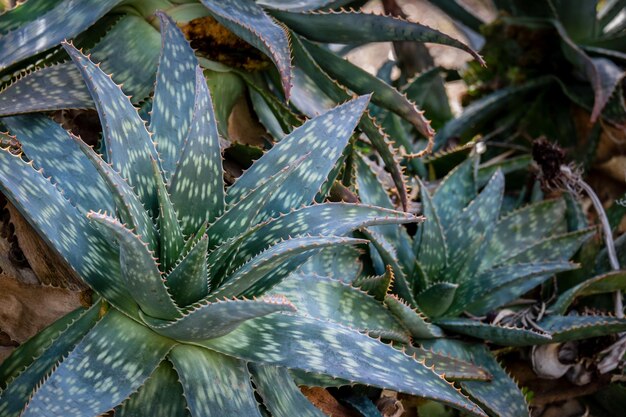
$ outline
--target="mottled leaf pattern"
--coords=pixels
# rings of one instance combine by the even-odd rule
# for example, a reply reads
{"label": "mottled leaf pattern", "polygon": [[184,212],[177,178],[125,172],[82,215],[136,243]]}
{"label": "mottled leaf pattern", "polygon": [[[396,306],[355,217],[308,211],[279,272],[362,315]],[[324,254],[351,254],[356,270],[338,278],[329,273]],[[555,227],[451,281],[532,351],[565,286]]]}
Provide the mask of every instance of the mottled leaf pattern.
{"label": "mottled leaf pattern", "polygon": [[464,162],[453,169],[443,180],[432,197],[432,201],[437,210],[438,216],[444,230],[447,230],[457,216],[472,200],[476,195],[474,181],[473,168],[476,160],[472,158],[468,158]]}
{"label": "mottled leaf pattern", "polygon": [[538,324],[547,331],[551,333],[553,342],[564,342],[608,335],[622,332],[626,330],[626,319],[609,316],[595,315],[581,316],[571,315],[565,316],[551,315],[548,316]]}
{"label": "mottled leaf pattern", "polygon": [[440,328],[428,322],[426,318],[421,312],[416,309],[412,308],[394,295],[387,295],[384,300],[385,304],[411,334],[415,339],[429,339],[443,336],[443,333]]}
{"label": "mottled leaf pattern", "polygon": [[500,345],[509,346],[525,346],[542,343],[548,343],[552,340],[550,335],[527,329],[494,325],[463,318],[445,318],[436,320],[435,323],[445,329],[465,335],[488,340]]}
{"label": "mottled leaf pattern", "polygon": [[439,275],[446,267],[448,263],[448,248],[442,226],[438,216],[437,209],[432,200],[425,185],[418,178],[422,208],[422,215],[426,216],[426,221],[418,226],[415,239],[416,244],[413,248],[417,259],[426,276],[433,280],[437,279]]}
{"label": "mottled leaf pattern", "polygon": [[207,295],[208,291],[208,279],[207,256],[208,245],[209,239],[207,235],[203,235],[175,266],[166,276],[167,285],[177,305],[181,306],[185,306],[197,301]]}

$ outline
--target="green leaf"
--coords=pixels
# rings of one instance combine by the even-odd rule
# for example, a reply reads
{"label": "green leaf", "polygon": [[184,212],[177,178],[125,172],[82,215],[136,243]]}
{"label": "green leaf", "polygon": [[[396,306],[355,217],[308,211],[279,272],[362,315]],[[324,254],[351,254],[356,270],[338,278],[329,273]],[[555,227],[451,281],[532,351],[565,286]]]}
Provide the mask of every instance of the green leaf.
{"label": "green leaf", "polygon": [[275,174],[285,166],[299,159],[307,153],[311,154],[298,167],[294,173],[283,184],[280,191],[274,194],[268,205],[267,213],[273,215],[287,212],[302,205],[311,203],[330,172],[341,155],[369,100],[368,96],[363,96],[335,108],[305,123],[283,139],[257,161],[228,189],[227,202],[232,203],[239,200],[242,196],[258,186],[263,179]]}
{"label": "green leaf", "polygon": [[338,8],[347,5],[354,0],[299,0],[295,2],[285,2],[282,0],[258,0],[257,3],[270,8],[283,10],[296,11],[306,11],[325,8]]}
{"label": "green leaf", "polygon": [[247,320],[267,315],[281,311],[294,311],[295,307],[283,296],[270,296],[253,300],[243,299],[226,299],[213,302],[202,301],[192,305],[184,311],[184,316],[173,321],[159,319],[148,316],[142,315],[143,321],[156,332],[164,336],[181,341],[197,341],[219,337],[229,333]]}
{"label": "green leaf", "polygon": [[156,209],[156,188],[153,180],[151,159],[159,160],[153,143],[143,121],[140,117],[128,98],[116,84],[99,68],[70,44],[63,44],[65,49],[81,72],[94,101],[103,127],[103,135],[106,146],[108,160],[134,188],[141,200],[148,209]]}
{"label": "green leaf", "polygon": [[21,415],[36,388],[54,369],[60,360],[74,348],[94,325],[98,318],[99,304],[87,311],[83,310],[66,317],[49,327],[21,346],[9,357],[3,362],[1,370],[6,379],[2,382],[10,384],[0,392],[0,413],[6,417],[17,417]]}
{"label": "green leaf", "polygon": [[7,150],[0,150],[0,182],[2,191],[9,201],[16,206],[29,223],[33,226],[48,245],[58,252],[61,256],[91,288],[130,316],[136,316],[136,304],[122,283],[118,281],[120,266],[117,254],[111,247],[89,223],[85,216],[79,213],[58,191],[53,184],[31,166]]}
{"label": "green leaf", "polygon": [[358,94],[366,94],[373,93],[372,102],[399,115],[412,124],[420,134],[428,138],[434,136],[434,130],[430,127],[430,123],[424,116],[422,111],[411,101],[393,87],[355,65],[333,53],[329,50],[301,38],[301,41],[316,62],[332,77]]}
{"label": "green leaf", "polygon": [[440,328],[428,322],[426,318],[419,310],[412,308],[396,296],[392,294],[385,296],[384,303],[415,339],[428,339],[432,338],[443,337],[443,333]]}
{"label": "green leaf", "polygon": [[514,327],[508,327],[489,324],[463,318],[443,318],[435,321],[435,323],[446,330],[469,336],[491,341],[493,343],[505,346],[525,346],[542,343],[549,343],[552,341],[550,334],[539,333],[532,330]]}
{"label": "green leaf", "polygon": [[158,268],[154,254],[149,249],[146,243],[142,242],[140,238],[126,228],[116,219],[109,216],[91,212],[88,216],[107,237],[119,243],[119,257],[121,265],[121,280],[144,312],[152,316],[167,319],[179,318],[181,313],[170,295],[162,275]]}
{"label": "green leaf", "polygon": [[156,12],[160,22],[161,40],[160,56],[154,91],[154,98],[150,122],[150,131],[154,134],[153,138],[160,156],[165,178],[169,178],[175,170],[178,159],[190,129],[194,115],[194,105],[198,99],[196,68],[198,64],[193,50],[176,24],[170,17],[161,12]]}
{"label": "green leaf", "polygon": [[363,276],[359,277],[354,281],[353,285],[368,293],[379,301],[383,301],[389,291],[394,278],[393,270],[391,266],[387,265],[384,275],[365,277]]}
{"label": "green leaf", "polygon": [[469,381],[463,381],[459,384],[468,395],[485,409],[496,415],[516,417],[527,417],[530,413],[524,395],[515,382],[499,364],[487,347],[481,344],[470,344],[446,339],[433,341],[428,346],[435,351],[448,354],[455,358],[470,362],[489,372],[493,376],[489,383]]}
{"label": "green leaf", "polygon": [[205,233],[186,254],[185,253],[181,259],[167,275],[166,280],[167,285],[177,305],[186,306],[203,298],[208,294],[208,272],[207,263],[208,237]]}
{"label": "green leaf", "polygon": [[619,290],[626,290],[626,271],[622,270],[620,271],[615,271],[593,277],[586,280],[562,293],[555,302],[549,309],[557,314],[565,314],[566,310],[577,297],[581,297],[598,294],[613,292]]}
{"label": "green leaf", "polygon": [[346,283],[352,283],[361,273],[363,269],[362,261],[358,258],[362,255],[363,251],[353,246],[342,246],[324,249],[309,258],[298,270],[300,273],[327,276],[332,277]]}
{"label": "green leaf", "polygon": [[484,64],[483,59],[472,49],[463,43],[427,26],[405,20],[400,18],[352,11],[295,13],[275,10],[271,13],[295,31],[313,41],[329,43],[359,43],[397,41],[411,41],[437,43],[454,47],[465,51],[474,57],[479,63]]}
{"label": "green leaf", "polygon": [[443,229],[435,206],[424,183],[417,179],[420,191],[422,207],[422,213],[426,218],[425,222],[419,225],[416,234],[415,243],[414,250],[415,256],[423,270],[429,278],[436,279],[439,275],[446,267],[448,263],[448,249]]}
{"label": "green leaf", "polygon": [[[351,245],[365,243],[365,240],[332,236],[308,237],[297,237],[280,242],[270,247],[247,262],[235,272],[228,276],[222,285],[210,294],[209,300],[214,300],[239,296],[251,297],[261,294],[275,285],[311,255],[320,249],[337,245]],[[212,275],[213,283],[219,277]]]}
{"label": "green leaf", "polygon": [[29,0],[28,4],[25,2],[19,3],[0,14],[0,32],[5,33],[15,29],[24,24],[32,21],[39,17],[43,13],[60,3],[63,0]]}
{"label": "green leaf", "polygon": [[170,362],[163,361],[140,389],[122,404],[115,408],[114,415],[117,417],[137,417],[141,416],[162,417],[189,417],[187,405],[183,396],[183,391],[177,375]]}
{"label": "green leaf", "polygon": [[348,284],[332,278],[300,273],[294,273],[271,290],[272,294],[283,295],[293,303],[298,313],[312,317],[336,322],[366,333],[373,337],[379,337],[404,343],[408,343],[409,339],[404,328],[399,324],[389,311],[382,306],[378,301],[364,292]]}
{"label": "green leaf", "polygon": [[501,161],[494,162],[490,161],[480,165],[477,172],[476,181],[479,187],[487,183],[489,179],[494,175],[497,170],[501,170],[505,175],[516,171],[528,169],[528,168],[532,161],[532,155],[520,155],[522,156],[507,158]]}
{"label": "green leaf", "polygon": [[290,417],[294,416],[309,417],[325,417],[324,413],[314,406],[311,403],[302,393],[287,370],[279,367],[250,364],[250,368],[255,385],[256,390],[263,399],[264,404],[274,417]]}
{"label": "green leaf", "polygon": [[220,99],[214,104],[214,108],[218,130],[221,136],[229,138],[228,127],[228,120],[233,108],[246,89],[241,77],[233,72],[223,72],[207,70],[205,68],[204,73],[206,81],[212,96]]}
{"label": "green leaf", "polygon": [[[339,378],[437,400],[476,415],[484,416],[483,412],[462,396],[448,383],[435,373],[401,352],[374,339],[340,325],[311,318],[280,313],[274,315],[248,321],[227,336],[202,342],[208,348],[249,361],[286,367]],[[264,349],[257,348],[264,345]]]}
{"label": "green leaf", "polygon": [[82,416],[94,416],[102,414],[116,406],[140,387],[161,362],[173,346],[173,342],[158,335],[115,310],[110,310],[58,366],[35,392],[23,415],[40,417],[65,415]]}
{"label": "green leaf", "polygon": [[453,222],[467,205],[475,198],[476,192],[473,171],[475,160],[474,158],[467,158],[464,162],[456,167],[446,175],[432,197],[432,202],[437,211],[438,218],[444,231],[448,229]]}
{"label": "green leaf", "polygon": [[542,240],[529,247],[516,251],[511,252],[509,257],[502,265],[512,265],[518,263],[547,262],[565,260],[572,257],[584,242],[594,234],[595,229],[589,228],[573,232],[559,235]]}
{"label": "green leaf", "polygon": [[[452,355],[444,350],[438,353],[423,347],[406,346],[402,348],[406,354],[414,357],[419,361],[423,361],[426,366],[433,367],[436,372],[444,377],[448,380],[461,381],[471,380],[480,381],[487,381],[492,379],[492,375],[484,369],[465,359],[464,360]],[[433,339],[420,342],[424,346],[437,346],[440,340],[445,341],[450,339]]]}
{"label": "green leaf", "polygon": [[442,76],[442,67],[433,67],[422,72],[409,81],[408,85],[402,88],[402,92],[413,102],[419,107],[424,110],[426,117],[432,121],[436,129],[452,118],[453,116],[444,85],[444,80]]}
{"label": "green leaf", "polygon": [[27,115],[1,118],[1,121],[18,140],[22,150],[30,160],[34,160],[45,171],[45,175],[52,176],[59,190],[82,212],[101,209],[111,212],[116,209],[106,184],[89,161],[85,159],[80,147],[61,126],[44,116],[40,115]]}
{"label": "green leaf", "polygon": [[184,234],[188,236],[195,232],[206,222],[211,222],[224,212],[224,192],[222,160],[216,123],[212,105],[212,100],[201,69],[196,67],[196,93],[194,109],[194,114],[188,136],[183,145],[183,149],[168,187],[171,194],[171,199],[176,209],[183,228]]}
{"label": "green leaf", "polygon": [[64,0],[50,8],[42,15],[38,15],[37,18],[22,25],[3,35],[0,39],[0,70],[3,70],[13,64],[55,46],[65,39],[72,38],[85,30],[120,2],[121,0]]}
{"label": "green leaf", "polygon": [[250,375],[245,362],[212,351],[189,345],[179,345],[174,348],[169,356],[172,361],[180,379],[188,406],[193,416],[206,416],[210,417],[231,416],[261,417],[251,384]]}
{"label": "green leaf", "polygon": [[459,285],[457,284],[446,282],[439,282],[431,285],[416,295],[416,304],[425,315],[429,317],[435,317],[443,315],[448,310],[452,304],[458,289]]}
{"label": "green leaf", "polygon": [[215,19],[235,34],[267,55],[275,64],[281,76],[281,81],[287,100],[290,96],[291,80],[291,58],[288,35],[283,26],[278,24],[271,18],[252,0],[200,0],[205,5]]}
{"label": "green leaf", "polygon": [[552,342],[564,342],[568,341],[586,339],[614,334],[622,332],[626,330],[626,319],[609,316],[594,315],[582,316],[570,315],[566,316],[550,315],[537,324],[550,333],[552,333]]}
{"label": "green leaf", "polygon": [[456,0],[434,0],[433,4],[453,19],[459,22],[476,32],[480,32],[480,27],[485,23],[477,16],[471,12]]}

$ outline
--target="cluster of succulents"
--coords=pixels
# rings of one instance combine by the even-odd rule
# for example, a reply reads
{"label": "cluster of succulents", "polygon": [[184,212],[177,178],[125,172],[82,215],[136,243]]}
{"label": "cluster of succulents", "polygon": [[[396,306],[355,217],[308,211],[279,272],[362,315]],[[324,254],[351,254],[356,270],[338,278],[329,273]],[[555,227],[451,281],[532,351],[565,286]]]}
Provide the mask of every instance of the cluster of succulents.
{"label": "cluster of succulents", "polygon": [[[605,250],[572,192],[554,193],[548,198],[529,177],[530,155],[506,152],[484,140],[442,150],[454,138],[462,141],[493,113],[493,103],[507,96],[502,89],[453,120],[448,103],[435,102],[428,92],[443,85],[438,67],[394,82],[383,70],[375,77],[344,59],[332,44],[356,45],[385,41],[433,42],[462,49],[484,64],[474,49],[434,29],[401,18],[353,10],[363,1],[71,0],[29,0],[0,15],[0,191],[70,270],[92,291],[89,305],[69,313],[15,349],[0,365],[0,415],[5,416],[178,416],[324,416],[298,387],[323,387],[363,417],[381,416],[372,401],[384,389],[420,398],[417,415],[528,416],[533,393],[510,375],[505,355],[519,354],[541,378],[567,378],[578,385],[594,376],[622,372],[626,327],[621,300],[626,280],[613,246],[626,243],[604,227]],[[514,1],[509,19],[550,26],[562,37],[567,59],[579,59],[588,52],[614,57],[602,44],[579,47],[568,41],[576,16],[548,16],[542,6],[528,10]],[[617,124],[609,109],[621,98],[621,77],[613,79],[616,64],[606,58],[590,58],[589,81],[604,86],[588,107],[593,117]],[[236,102],[242,98],[265,133],[263,145],[237,144],[228,127]],[[93,147],[57,122],[60,110],[96,109],[101,137]],[[454,1],[432,1],[470,30],[478,30],[481,22]],[[565,364],[562,353],[588,340],[603,340],[593,351],[593,370],[578,357]],[[598,19],[606,27],[615,9],[608,7]],[[525,91],[545,82],[535,80],[515,91]],[[437,137],[421,106],[435,119]],[[618,382],[609,394],[623,399]]]}

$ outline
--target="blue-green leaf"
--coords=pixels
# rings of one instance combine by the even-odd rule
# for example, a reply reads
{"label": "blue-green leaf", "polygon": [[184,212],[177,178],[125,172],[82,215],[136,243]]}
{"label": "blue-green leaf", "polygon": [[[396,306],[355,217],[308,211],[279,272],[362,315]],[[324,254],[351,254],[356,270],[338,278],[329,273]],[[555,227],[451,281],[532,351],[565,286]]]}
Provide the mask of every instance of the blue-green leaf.
{"label": "blue-green leaf", "polygon": [[261,417],[251,384],[250,375],[245,362],[209,350],[187,345],[179,345],[174,348],[169,356],[178,374],[189,409],[193,416],[221,417],[226,416]]}
{"label": "blue-green leaf", "polygon": [[300,273],[327,276],[332,277],[346,283],[353,283],[361,273],[363,268],[362,262],[359,258],[363,251],[353,246],[342,246],[340,247],[333,247],[322,250],[308,259],[298,270]]}
{"label": "blue-green leaf", "polygon": [[464,162],[456,167],[446,175],[434,194],[432,198],[432,202],[437,211],[437,214],[444,231],[448,229],[453,222],[463,210],[472,200],[476,196],[476,192],[473,171],[475,160],[474,158],[467,158]]}
{"label": "blue-green leaf", "polygon": [[511,252],[509,258],[501,264],[505,265],[512,265],[518,263],[545,262],[564,260],[571,258],[585,241],[591,237],[595,231],[593,228],[588,228],[577,231],[563,234],[547,238],[536,243],[528,247]]}
{"label": "blue-green leaf", "polygon": [[427,219],[419,225],[416,233],[414,250],[415,256],[426,275],[432,280],[436,280],[441,272],[445,269],[448,263],[448,249],[443,229],[438,214],[437,209],[432,200],[424,183],[417,179],[420,190],[421,201],[422,205],[422,213]]}
{"label": "blue-green leaf", "polygon": [[182,224],[184,234],[188,236],[196,232],[204,222],[211,222],[224,212],[224,189],[222,165],[222,160],[216,123],[210,94],[201,69],[196,67],[196,93],[194,109],[194,114],[188,136],[183,145],[183,149],[169,184],[171,199],[178,213],[178,217]]}
{"label": "blue-green leaf", "polygon": [[550,334],[540,333],[533,330],[514,327],[508,327],[489,324],[463,318],[443,318],[435,321],[436,324],[447,330],[469,336],[484,339],[503,346],[526,346],[541,343],[549,343],[552,339]]}
{"label": "blue-green leaf", "polygon": [[384,303],[415,339],[427,339],[440,337],[444,336],[442,330],[438,327],[428,322],[426,317],[421,312],[415,308],[412,308],[396,296],[391,294],[385,296]]}
{"label": "blue-green leaf", "polygon": [[439,282],[429,286],[415,296],[417,306],[423,313],[429,317],[435,317],[443,315],[451,306],[455,298],[459,285],[457,284],[446,282]]}
{"label": "blue-green leaf", "polygon": [[166,282],[172,296],[178,305],[182,306],[186,306],[203,298],[208,294],[208,279],[207,254],[209,238],[205,233],[196,242],[189,252],[184,254],[182,258],[169,273],[166,278]]}
{"label": "blue-green leaf", "polygon": [[549,309],[557,314],[564,314],[571,303],[578,297],[582,297],[591,295],[611,292],[619,290],[626,290],[626,271],[623,270],[619,271],[615,271],[600,275],[586,280],[562,293]]}
{"label": "blue-green leaf", "polygon": [[566,316],[550,315],[537,324],[552,334],[552,342],[564,342],[574,340],[586,339],[614,334],[622,332],[626,330],[626,319],[609,316],[593,315],[584,316],[570,315]]}

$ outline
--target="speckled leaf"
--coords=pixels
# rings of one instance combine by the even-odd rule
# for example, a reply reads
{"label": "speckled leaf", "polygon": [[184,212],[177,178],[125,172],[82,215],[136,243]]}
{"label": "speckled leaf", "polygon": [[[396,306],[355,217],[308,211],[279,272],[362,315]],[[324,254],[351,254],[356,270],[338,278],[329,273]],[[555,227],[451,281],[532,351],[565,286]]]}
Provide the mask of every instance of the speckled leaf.
{"label": "speckled leaf", "polygon": [[445,232],[453,222],[476,195],[473,170],[475,159],[471,158],[467,158],[464,162],[453,169],[443,180],[435,192],[432,198],[432,202],[436,208],[438,217]]}
{"label": "speckled leaf", "polygon": [[140,236],[141,240],[148,244],[150,249],[154,251],[157,249],[157,233],[152,219],[146,211],[139,198],[126,180],[107,163],[89,146],[77,138],[73,138],[87,157],[95,167],[101,177],[106,183],[115,203],[118,216],[128,229]]}
{"label": "speckled leaf", "polygon": [[363,268],[363,264],[359,258],[362,254],[362,250],[352,246],[341,246],[324,249],[309,258],[298,270],[300,273],[327,276],[332,277],[346,283],[352,283],[360,274]]}
{"label": "speckled leaf", "polygon": [[204,222],[211,222],[224,212],[224,193],[222,160],[216,123],[213,111],[211,96],[203,76],[201,68],[196,67],[196,93],[194,109],[194,114],[188,136],[183,145],[183,149],[169,184],[171,199],[177,211],[185,236],[196,232]]}
{"label": "speckled leaf", "polygon": [[99,230],[105,234],[113,241],[117,241],[119,245],[119,256],[121,267],[122,282],[145,313],[155,317],[167,319],[172,319],[180,316],[181,314],[171,297],[166,286],[162,275],[159,270],[154,256],[145,243],[116,219],[109,216],[91,212],[89,216],[90,220],[96,224]]}
{"label": "speckled leaf", "polygon": [[426,217],[426,221],[419,225],[416,234],[420,236],[415,238],[414,242],[418,244],[413,247],[415,256],[426,275],[432,280],[436,280],[439,275],[447,266],[448,249],[443,229],[438,214],[437,209],[432,200],[425,185],[417,178],[420,191],[420,200],[422,204],[422,210],[421,214]]}
{"label": "speckled leaf", "polygon": [[183,147],[194,116],[194,103],[197,99],[197,79],[196,68],[198,64],[193,50],[176,24],[170,17],[161,12],[156,12],[160,22],[161,44],[159,63],[154,90],[154,98],[150,123],[150,131],[154,134],[153,138],[160,156],[163,170],[167,179],[175,170],[180,151]]}
{"label": "speckled leaf", "polygon": [[506,265],[512,265],[516,263],[545,262],[563,260],[571,258],[585,241],[594,234],[595,229],[584,229],[578,231],[559,235],[542,240],[529,247],[519,251],[513,251],[503,264]]}
{"label": "speckled leaf", "polygon": [[498,326],[480,322],[464,318],[443,318],[435,321],[435,323],[446,330],[469,336],[491,341],[496,344],[507,346],[526,346],[541,343],[548,343],[552,340],[549,334],[540,333],[533,330],[513,327]]}
{"label": "speckled leaf", "polygon": [[270,296],[253,300],[243,299],[226,299],[222,301],[210,302],[202,301],[191,306],[184,312],[184,316],[174,321],[162,320],[148,316],[142,315],[143,320],[148,326],[161,335],[180,341],[196,341],[219,337],[229,333],[247,320],[268,315],[280,311],[295,311],[295,307],[283,296]]}
{"label": "speckled leaf", "polygon": [[267,206],[267,213],[274,215],[287,212],[302,205],[311,203],[330,172],[341,155],[369,100],[369,96],[363,96],[335,108],[305,123],[283,139],[251,166],[228,190],[227,200],[230,204],[239,200],[242,196],[258,186],[263,179],[275,174],[285,166],[310,153],[291,176],[283,184],[280,191],[275,193]]}
{"label": "speckled leaf", "polygon": [[566,310],[577,297],[582,297],[591,295],[611,292],[619,290],[626,290],[626,271],[622,270],[620,271],[615,271],[600,275],[586,280],[562,293],[555,302],[549,309],[556,314],[565,314]]}
{"label": "speckled leaf", "polygon": [[622,332],[626,330],[626,319],[609,316],[592,316],[594,315],[584,316],[569,315],[567,316],[550,315],[537,324],[552,334],[552,342],[564,342],[574,340],[586,339],[614,334]]}
{"label": "speckled leaf", "polygon": [[[352,245],[366,242],[361,239],[355,239],[331,236],[323,236],[317,237],[309,236],[293,238],[277,243],[256,256],[242,266],[235,272],[228,276],[222,285],[210,294],[209,300],[214,300],[239,296],[253,296],[256,287],[270,283],[277,284],[277,280],[284,278],[284,274],[290,272],[284,269],[289,267],[294,268],[300,265],[290,264],[290,258],[295,258],[299,255],[312,255],[320,249],[336,245]],[[216,277],[211,269],[212,279],[212,284],[219,281],[215,281]]]}
{"label": "speckled leaf", "polygon": [[[556,262],[530,263],[508,265],[486,271],[465,281],[458,290],[454,302],[446,314],[451,315],[456,315],[466,310],[478,315],[484,314],[522,296],[528,289],[523,285],[531,280],[537,285],[552,275],[577,268],[576,264],[565,261]],[[535,279],[543,276],[545,279]]]}
{"label": "speckled leaf", "polygon": [[387,265],[384,274],[377,276],[363,277],[365,276],[359,277],[355,280],[353,285],[362,289],[379,301],[383,301],[389,291],[394,278],[393,270],[391,266]]}
{"label": "speckled leaf", "polygon": [[60,3],[63,0],[29,0],[29,2],[23,2],[16,4],[11,8],[6,8],[0,16],[0,32],[5,33],[17,28],[26,23],[33,21],[43,13]]}
{"label": "speckled leaf", "polygon": [[463,274],[467,271],[471,273],[473,268],[477,268],[480,261],[474,257],[479,253],[482,243],[490,237],[498,219],[504,191],[504,176],[498,170],[483,190],[461,213],[457,214],[456,218],[446,231],[446,240],[448,247],[449,265],[444,272],[445,279],[454,282],[459,282],[470,277]]}
{"label": "speckled leaf", "polygon": [[196,243],[182,259],[175,266],[172,270],[166,277],[166,282],[171,294],[178,306],[186,306],[204,297],[208,294],[208,283],[207,254],[209,238],[205,233]]}
{"label": "speckled leaf", "polygon": [[440,401],[457,408],[466,410],[475,415],[484,415],[483,412],[462,396],[448,383],[435,373],[401,352],[388,345],[341,325],[312,318],[283,313],[278,313],[274,315],[247,321],[227,336],[202,342],[205,347],[248,361],[287,367],[349,380],[377,387],[382,387]]}
{"label": "speckled leaf", "polygon": [[396,296],[390,293],[389,295],[385,296],[384,303],[415,339],[427,339],[440,337],[444,336],[442,330],[438,327],[428,322],[426,317],[418,310],[408,305]]}
{"label": "speckled leaf", "polygon": [[249,365],[255,385],[256,390],[263,399],[264,404],[274,417],[291,417],[295,416],[306,417],[323,417],[326,415],[317,408],[305,397],[297,386],[287,369],[272,366],[253,364]]}
{"label": "speckled leaf", "polygon": [[183,390],[191,415],[211,417],[232,416],[261,417],[251,384],[249,372],[244,362],[216,352],[188,345],[180,345],[172,350],[170,357],[179,375]]}
{"label": "speckled leaf", "polygon": [[85,216],[81,214],[60,194],[52,183],[17,156],[13,155],[7,150],[0,150],[0,181],[2,192],[18,209],[46,242],[63,257],[66,261],[92,289],[103,296],[113,304],[131,316],[136,315],[136,304],[119,280],[120,266],[117,254],[111,247],[89,223]]}
{"label": "speckled leaf", "polygon": [[159,417],[190,417],[187,409],[187,405],[183,396],[183,391],[177,375],[170,362],[163,361],[140,389],[114,410],[115,417],[140,417],[144,416]]}
{"label": "speckled leaf", "polygon": [[389,311],[382,306],[380,302],[361,290],[333,278],[298,273],[294,273],[278,285],[272,289],[271,293],[283,295],[293,303],[298,313],[316,318],[334,321],[360,331],[366,332],[373,337],[379,337],[404,343],[408,343],[409,339],[406,331],[396,320]]}
{"label": "speckled leaf", "polygon": [[231,31],[270,57],[278,69],[285,94],[288,100],[290,95],[291,81],[291,58],[288,35],[285,29],[266,14],[261,7],[252,0],[200,0],[207,7],[215,19]]}
{"label": "speckled leaf", "polygon": [[399,115],[412,124],[420,134],[428,138],[434,136],[434,130],[430,127],[430,123],[424,116],[422,111],[404,95],[400,93],[393,87],[364,70],[324,48],[302,38],[301,41],[314,59],[328,74],[358,94],[366,94],[373,93],[372,102]]}
{"label": "speckled leaf", "polygon": [[157,367],[171,348],[174,342],[158,335],[115,310],[110,310],[100,321],[35,392],[24,413],[24,417],[38,417],[66,415],[92,417],[106,412],[121,402],[141,386]]}
{"label": "speckled leaf", "polygon": [[284,11],[273,11],[271,13],[295,31],[314,41],[328,43],[359,43],[397,41],[411,41],[437,43],[454,47],[466,51],[482,64],[485,64],[481,57],[472,49],[463,43],[427,26],[405,20],[401,18],[344,10],[337,12],[317,12],[295,13]]}
{"label": "speckled leaf", "polygon": [[431,285],[415,296],[416,303],[420,310],[428,317],[437,317],[442,315],[449,309],[452,304],[459,286],[460,285],[448,282],[439,282]]}
{"label": "speckled leaf", "polygon": [[62,127],[45,116],[39,115],[4,117],[1,121],[17,139],[20,143],[22,150],[30,160],[36,161],[39,167],[43,168],[45,176],[52,176],[57,186],[70,201],[82,212],[101,209],[111,212],[115,209],[111,195],[104,180],[100,177],[92,164],[85,158],[79,146]]}
{"label": "speckled leaf", "polygon": [[533,160],[531,155],[527,154],[516,157],[507,158],[501,161],[493,162],[489,161],[479,167],[476,173],[476,181],[478,186],[480,187],[484,185],[498,169],[502,171],[504,175],[514,172],[527,169]]}
{"label": "speckled leaf", "polygon": [[337,8],[347,5],[353,1],[351,0],[294,0],[287,2],[283,0],[258,0],[257,3],[274,9],[296,11],[306,11],[318,9]]}
{"label": "speckled leaf", "polygon": [[160,243],[160,254],[159,258],[160,264],[159,266],[162,271],[168,271],[174,264],[181,254],[185,242],[181,226],[177,218],[177,213],[172,203],[164,182],[162,174],[155,160],[152,160],[153,174],[154,182],[157,187],[158,213],[158,224]]}
{"label": "speckled leaf", "polygon": [[329,235],[342,236],[357,228],[371,225],[407,223],[417,221],[416,217],[410,214],[371,206],[343,203],[326,203],[306,207],[296,210],[278,218],[256,226],[225,243],[210,254],[208,261],[212,275],[216,277],[231,271],[249,260],[255,255],[281,240],[306,234],[317,235]]}
{"label": "speckled leaf", "polygon": [[487,347],[481,344],[470,344],[452,340],[437,340],[429,343],[432,350],[439,352],[444,352],[452,356],[472,363],[488,371],[493,377],[489,383],[469,381],[462,381],[460,384],[463,390],[469,394],[478,404],[495,415],[517,417],[528,417],[529,411],[524,395],[515,382],[499,364]]}
{"label": "speckled leaf", "polygon": [[527,247],[551,235],[557,227],[560,219],[564,219],[565,209],[564,200],[548,200],[526,206],[507,215],[499,220],[483,254],[483,259],[480,266],[480,270],[485,270],[503,263],[511,253]]}
{"label": "speckled leaf", "polygon": [[3,35],[0,41],[0,70],[3,70],[13,64],[59,44],[62,40],[71,38],[81,33],[121,1],[122,0],[65,0],[46,11],[43,15],[39,15],[37,19],[26,23]]}
{"label": "speckled leaf", "polygon": [[[459,359],[444,351],[439,353],[433,351],[422,347],[406,346],[402,348],[408,355],[413,356],[419,361],[424,361],[425,365],[429,367],[434,367],[435,372],[439,373],[448,380],[459,381],[475,380],[476,381],[487,381],[492,379],[490,373],[465,359],[466,360]],[[433,339],[421,342],[423,346],[437,345],[437,341]],[[438,339],[442,341],[448,339]]]}
{"label": "speckled leaf", "polygon": [[156,189],[153,180],[151,159],[159,160],[153,143],[144,123],[131,103],[129,99],[115,83],[97,66],[72,46],[64,43],[64,47],[81,72],[98,110],[108,157],[107,159],[129,182],[134,188],[144,204],[149,209],[156,209]]}
{"label": "speckled leaf", "polygon": [[249,229],[253,225],[258,223],[267,217],[267,205],[272,195],[279,192],[288,178],[295,173],[297,168],[301,165],[306,156],[304,156],[299,159],[294,161],[275,174],[268,178],[256,188],[243,197],[232,206],[228,208],[226,212],[207,228],[207,232],[211,249]]}
{"label": "speckled leaf", "polygon": [[[27,346],[16,351],[2,363],[2,370],[11,370],[11,365],[14,364],[10,384],[0,394],[0,414],[5,417],[16,417],[20,416],[35,389],[55,367],[62,358],[67,355],[88,332],[97,321],[99,306],[95,306],[89,310],[81,312],[77,317],[75,313],[69,321],[61,322],[63,326],[52,334],[45,330],[33,339],[22,346]],[[42,340],[43,334],[51,336],[50,339]],[[38,345],[34,350],[32,343]],[[32,353],[33,356],[24,356]],[[26,366],[23,369],[20,365]]]}

